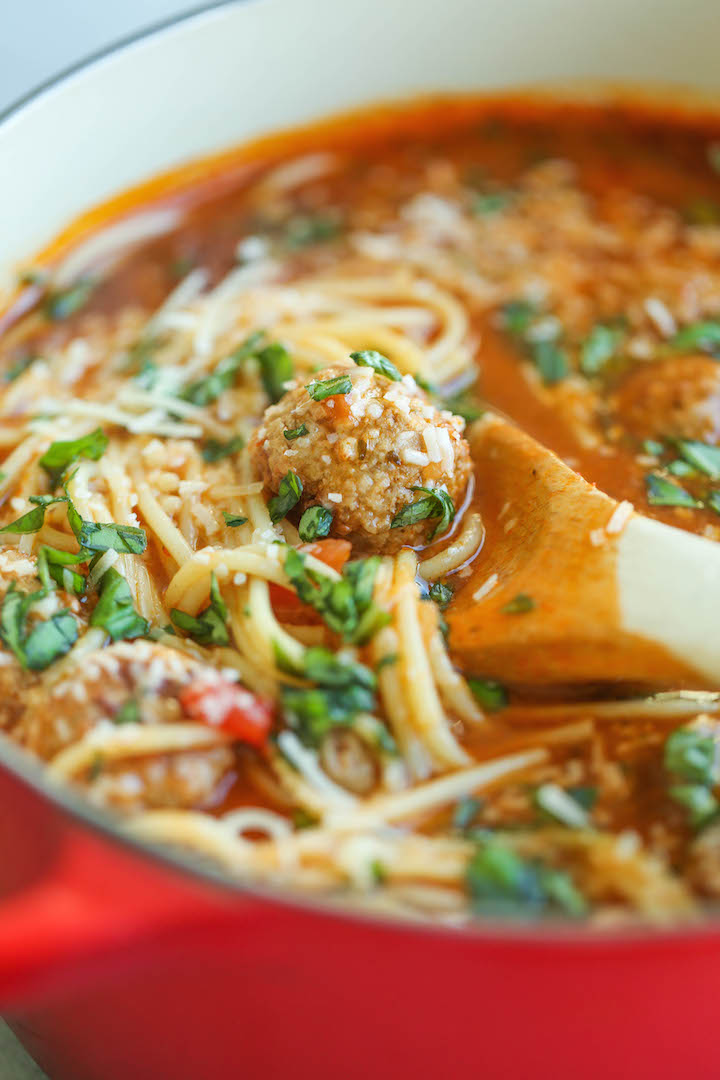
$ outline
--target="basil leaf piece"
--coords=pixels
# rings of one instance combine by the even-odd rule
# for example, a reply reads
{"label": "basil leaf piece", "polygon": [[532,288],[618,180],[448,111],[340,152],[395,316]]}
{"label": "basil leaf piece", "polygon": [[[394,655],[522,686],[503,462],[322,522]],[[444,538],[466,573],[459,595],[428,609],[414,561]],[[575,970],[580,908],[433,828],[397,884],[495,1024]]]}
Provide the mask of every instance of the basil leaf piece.
{"label": "basil leaf piece", "polygon": [[610,360],[615,356],[623,334],[615,327],[600,323],[595,325],[582,345],[580,353],[580,368],[583,374],[590,376],[596,375],[602,371]]}
{"label": "basil leaf piece", "polygon": [[345,564],[339,581],[305,567],[305,555],[293,548],[288,548],[284,568],[291,585],[302,602],[308,604],[321,616],[328,627],[354,644],[365,644],[390,618],[389,614],[376,607],[372,601],[373,586],[380,559],[375,556]]}
{"label": "basil leaf piece", "polygon": [[300,537],[303,542],[311,542],[328,536],[333,522],[333,515],[328,509],[320,505],[313,505],[305,510],[301,517],[298,528]]}
{"label": "basil leaf piece", "polygon": [[241,451],[245,445],[245,439],[241,436],[237,436],[225,443],[212,438],[207,440],[203,446],[201,451],[204,461],[208,463],[214,463],[237,453]]}
{"label": "basil leaf piece", "polygon": [[248,519],[245,517],[239,516],[235,516],[223,510],[223,515],[225,523],[228,527],[235,528],[247,523]]}
{"label": "basil leaf piece", "polygon": [[484,805],[484,800],[474,796],[464,796],[457,803],[454,809],[452,817],[452,826],[454,830],[461,832],[467,832],[475,822],[477,817]]}
{"label": "basil leaf piece", "polygon": [[43,527],[46,509],[51,505],[68,501],[65,496],[56,497],[50,496],[30,496],[29,501],[36,504],[34,508],[23,515],[19,518],[0,529],[0,533],[23,534],[36,533]]}
{"label": "basil leaf piece", "polygon": [[701,504],[692,495],[679,485],[666,479],[657,473],[647,473],[645,479],[648,504],[658,506],[680,507],[699,508]]}
{"label": "basil leaf piece", "polygon": [[111,717],[113,724],[120,725],[130,723],[137,723],[141,722],[141,710],[139,701],[135,698],[130,698],[123,703],[115,714]]}
{"label": "basil leaf piece", "polygon": [[47,596],[47,591],[42,588],[33,593],[21,593],[12,582],[4,598],[0,612],[0,638],[16,657],[25,670],[43,670],[56,659],[67,653],[77,639],[78,634],[76,621],[66,610],[55,614],[45,621],[38,621],[28,630],[28,615],[33,605]]}
{"label": "basil leaf piece", "polygon": [[90,619],[90,625],[104,629],[114,641],[145,636],[149,630],[149,623],[135,611],[131,590],[125,578],[111,566],[103,575],[99,584],[99,599]]}
{"label": "basil leaf piece", "polygon": [[652,456],[660,457],[665,451],[665,447],[663,443],[656,440],[647,439],[643,441],[642,446],[645,453]]}
{"label": "basil leaf piece", "polygon": [[679,459],[671,461],[667,464],[666,469],[671,475],[679,477],[696,476],[698,470],[683,460]]}
{"label": "basil leaf piece", "polygon": [[720,479],[720,447],[693,440],[680,440],[675,441],[677,448],[682,457],[689,465],[715,480]]}
{"label": "basil leaf piece", "polygon": [[281,687],[281,704],[285,721],[294,730],[305,745],[316,747],[333,727],[351,725],[358,713],[372,713],[376,706],[375,698],[376,680],[374,673],[364,665],[355,661],[341,659],[331,651],[321,647],[312,647],[305,650],[301,666],[292,662],[278,644],[274,643],[276,663],[280,671],[318,684],[311,689],[288,686]]}
{"label": "basil leaf piece", "polygon": [[38,463],[47,472],[50,479],[51,486],[55,486],[68,466],[79,458],[86,458],[92,460],[99,460],[106,450],[109,442],[108,437],[101,428],[98,428],[86,435],[74,440],[53,442],[48,449],[40,458]]}
{"label": "basil leaf piece", "polygon": [[222,598],[215,574],[211,573],[210,604],[195,617],[178,609],[171,609],[170,615],[173,623],[199,644],[204,645],[216,645],[221,646],[228,645],[230,640],[227,628],[227,608]]}
{"label": "basil leaf piece", "polygon": [[506,707],[508,703],[508,693],[504,686],[495,680],[471,677],[467,680],[469,687],[475,698],[481,706],[489,711],[495,711]]}
{"label": "basil leaf piece", "polygon": [[302,482],[297,474],[289,470],[281,480],[279,485],[278,494],[270,499],[268,503],[268,509],[271,521],[275,524],[287,515],[299,501],[302,495],[303,487]]}
{"label": "basil leaf piece", "polygon": [[461,416],[468,424],[480,418],[485,414],[486,410],[479,402],[471,392],[464,391],[440,402],[441,407],[449,410],[455,414]]}
{"label": "basil leaf piece", "polygon": [[86,305],[97,283],[94,279],[83,278],[64,290],[50,292],[43,304],[43,310],[46,317],[52,321],[61,321],[69,317]]}
{"label": "basil leaf piece", "polygon": [[569,364],[566,352],[553,341],[541,341],[532,346],[531,353],[533,361],[546,385],[553,385],[563,379],[569,373]]}
{"label": "basil leaf piece", "polygon": [[510,333],[517,336],[522,336],[529,328],[533,320],[538,313],[537,307],[529,301],[519,299],[509,301],[503,305],[500,311],[500,317],[501,325]]}
{"label": "basil leaf piece", "polygon": [[447,608],[453,597],[453,589],[449,586],[440,582],[436,582],[430,586],[429,593],[430,597],[437,605],[442,612]]}
{"label": "basil leaf piece", "polygon": [[712,353],[720,347],[720,322],[712,320],[706,320],[694,323],[680,330],[671,340],[671,344],[677,351],[689,351],[700,350]]}
{"label": "basil leaf piece", "polygon": [[14,381],[18,378],[39,358],[38,354],[32,353],[25,353],[3,373],[3,378],[5,382],[9,383]]}
{"label": "basil leaf piece", "polygon": [[393,381],[401,381],[402,376],[400,372],[397,368],[390,360],[380,353],[374,350],[365,350],[351,353],[350,358],[354,361],[357,366],[372,368],[376,373]]}
{"label": "basil leaf piece", "polygon": [[289,430],[284,430],[283,434],[285,439],[288,441],[293,441],[308,434],[308,427],[304,423],[297,428]]}
{"label": "basil leaf piece", "polygon": [[123,554],[142,554],[147,548],[147,537],[144,530],[137,527],[113,523],[99,523],[84,521],[73,507],[79,521],[79,527],[75,528],[71,521],[71,526],[81,546],[95,552],[103,552],[111,549]]}
{"label": "basil leaf piece", "polygon": [[527,594],[519,593],[510,601],[501,608],[501,613],[513,615],[524,614],[534,610],[536,606],[534,599]]}
{"label": "basil leaf piece", "polygon": [[317,214],[313,215],[296,215],[290,218],[286,226],[284,241],[286,248],[292,251],[336,239],[342,230],[342,223],[336,216],[325,214]]}
{"label": "basil leaf piece", "polygon": [[711,491],[706,498],[706,506],[710,509],[719,514],[720,514],[720,491]]}
{"label": "basil leaf piece", "polygon": [[717,817],[720,806],[717,799],[709,789],[702,784],[683,784],[671,786],[668,790],[669,796],[688,811],[690,825],[695,829],[701,828]]}
{"label": "basil leaf piece", "polygon": [[471,212],[477,216],[486,216],[498,213],[506,209],[514,200],[515,196],[513,192],[509,191],[495,191],[497,192],[479,193],[474,195],[471,205]]}
{"label": "basil leaf piece", "polygon": [[69,567],[87,562],[93,553],[82,551],[73,554],[43,545],[39,548],[37,558],[38,574],[45,589],[50,589],[50,579],[67,592],[82,595],[85,589],[86,583],[86,578]]}
{"label": "basil leaf piece", "polygon": [[703,783],[709,786],[714,786],[718,780],[717,748],[713,736],[704,734],[691,728],[681,727],[672,732],[665,741],[664,756],[664,765],[667,771],[677,775],[686,781]]}
{"label": "basil leaf piece", "polygon": [[287,383],[293,378],[294,368],[291,356],[283,346],[277,343],[272,343],[258,352],[257,357],[260,367],[260,374],[264,389],[272,404],[276,402],[286,393]]}
{"label": "basil leaf piece", "polygon": [[394,517],[391,523],[391,528],[400,528],[415,524],[426,519],[439,518],[438,525],[428,534],[427,541],[432,541],[436,536],[444,534],[449,527],[455,516],[455,509],[454,504],[448,492],[443,488],[428,489],[423,487],[413,487],[413,490],[425,493],[425,497],[405,506]]}
{"label": "basil leaf piece", "polygon": [[348,375],[342,375],[325,380],[315,381],[305,385],[310,397],[316,401],[321,401],[330,397],[348,394],[352,389],[352,381]]}
{"label": "basil leaf piece", "polygon": [[77,640],[78,635],[77,622],[67,610],[52,616],[45,621],[37,622],[26,638],[24,644],[25,666],[31,670],[43,670],[55,660],[66,654]]}
{"label": "basil leaf piece", "polygon": [[489,836],[478,840],[477,848],[466,869],[466,882],[473,910],[476,914],[512,917],[523,917],[547,910],[554,910],[573,917],[580,917],[587,912],[587,903],[566,872],[544,866],[541,862],[523,859],[495,837]]}
{"label": "basil leaf piece", "polygon": [[188,385],[180,394],[181,398],[199,406],[206,406],[212,403],[226,390],[232,386],[237,374],[245,362],[256,353],[264,336],[264,331],[258,331],[252,335],[228,356],[219,362],[212,373]]}

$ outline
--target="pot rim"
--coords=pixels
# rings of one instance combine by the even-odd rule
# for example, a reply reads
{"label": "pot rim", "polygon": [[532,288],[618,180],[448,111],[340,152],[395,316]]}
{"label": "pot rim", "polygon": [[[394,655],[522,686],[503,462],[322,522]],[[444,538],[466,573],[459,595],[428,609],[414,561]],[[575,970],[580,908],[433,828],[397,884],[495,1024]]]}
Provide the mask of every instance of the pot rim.
{"label": "pot rim", "polygon": [[[628,925],[606,930],[562,919],[511,922],[487,919],[457,927],[417,922],[344,905],[340,902],[275,886],[246,882],[194,859],[191,854],[129,836],[110,812],[95,806],[68,785],[56,784],[47,779],[43,765],[0,731],[0,769],[7,770],[55,808],[95,834],[159,868],[179,873],[224,893],[226,897],[247,896],[275,906],[379,930],[439,938],[458,943],[471,942],[490,945],[519,944],[531,947],[563,946],[593,948],[651,946],[662,943],[695,944],[720,939],[720,911],[705,916],[698,923],[661,926],[648,924]],[[193,21],[200,21],[223,9],[248,4],[253,0],[211,0],[124,36],[70,64],[20,96],[0,112],[0,126],[20,117],[24,110],[74,76],[151,38]]]}

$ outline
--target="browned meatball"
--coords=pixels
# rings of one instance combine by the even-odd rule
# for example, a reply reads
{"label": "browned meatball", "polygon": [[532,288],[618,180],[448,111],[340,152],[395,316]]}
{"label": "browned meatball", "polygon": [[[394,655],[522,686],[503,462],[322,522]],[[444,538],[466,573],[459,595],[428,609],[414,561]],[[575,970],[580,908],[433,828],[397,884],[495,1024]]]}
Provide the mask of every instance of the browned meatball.
{"label": "browned meatball", "polygon": [[634,370],[626,377],[615,397],[615,406],[621,421],[631,434],[641,439],[668,436],[694,439],[715,444],[720,442],[720,364],[708,356],[694,355],[667,359],[657,363],[645,364]]}
{"label": "browned meatball", "polygon": [[[445,488],[457,509],[464,498],[472,466],[469,448],[463,436],[464,421],[453,413],[437,409],[409,375],[395,382],[367,367],[333,367],[313,376],[317,383],[347,375],[351,382],[350,392],[315,401],[303,382],[288,391],[278,403],[268,408],[249,448],[255,468],[270,495],[278,492],[281,479],[291,470],[301,478],[303,489],[300,511],[315,503],[333,512],[333,535],[348,537],[360,548],[391,553],[405,544],[419,546],[426,542],[434,524],[428,520],[392,530],[392,522],[398,512],[419,497],[413,488]],[[300,429],[303,434],[289,440],[284,434]]]}
{"label": "browned meatball", "polygon": [[[103,722],[175,723],[187,720],[177,699],[181,689],[197,678],[209,676],[207,667],[186,655],[156,643],[140,640],[119,643],[89,655],[65,670],[59,680],[49,675],[28,691],[26,709],[14,734],[26,747],[47,760]],[[228,747],[213,748],[152,756],[145,760],[107,764],[98,775],[87,778],[94,801],[127,807],[198,806],[210,800],[224,777],[234,765],[234,755]]]}

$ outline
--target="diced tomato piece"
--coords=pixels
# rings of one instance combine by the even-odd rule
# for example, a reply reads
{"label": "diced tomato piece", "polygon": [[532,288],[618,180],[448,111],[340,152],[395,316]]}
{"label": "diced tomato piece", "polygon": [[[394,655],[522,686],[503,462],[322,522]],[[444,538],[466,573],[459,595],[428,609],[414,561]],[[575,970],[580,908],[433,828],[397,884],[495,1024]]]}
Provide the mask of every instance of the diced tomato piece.
{"label": "diced tomato piece", "polygon": [[226,680],[212,681],[198,678],[182,689],[179,695],[180,705],[187,717],[199,723],[218,728],[257,748],[264,748],[273,722],[274,710],[273,704],[261,698],[239,685]]}
{"label": "diced tomato piece", "polygon": [[[341,539],[329,538],[301,545],[298,550],[314,557],[339,572],[348,560],[351,552],[351,542]],[[309,622],[317,621],[315,615],[307,606],[303,605],[293,590],[271,583],[270,588],[270,598],[274,613],[282,621],[288,621],[301,612],[306,615]]]}

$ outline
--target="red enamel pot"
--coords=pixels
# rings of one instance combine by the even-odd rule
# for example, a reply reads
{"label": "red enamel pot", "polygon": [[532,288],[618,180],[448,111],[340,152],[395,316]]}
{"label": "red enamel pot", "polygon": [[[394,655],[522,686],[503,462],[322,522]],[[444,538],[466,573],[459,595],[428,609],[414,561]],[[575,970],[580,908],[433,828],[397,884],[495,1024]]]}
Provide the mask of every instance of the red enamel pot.
{"label": "red enamel pot", "polygon": [[[32,1054],[54,1080],[222,1080],[227,1077],[312,1077],[316,1080],[515,1078],[706,1077],[720,1075],[720,1048],[714,1028],[720,991],[720,923],[710,922],[692,930],[597,935],[572,927],[482,926],[463,933],[387,922],[238,886],[125,840],[104,815],[46,784],[38,767],[7,744],[0,749],[0,1007]],[[3,215],[0,281],[84,209],[159,171],[259,133],[361,103],[428,91],[481,89],[510,83],[583,78],[683,81],[706,90],[715,82],[720,9],[699,0],[628,5],[622,0],[571,4],[564,0],[397,0],[260,0],[216,6],[145,36],[83,66],[12,110],[0,124],[0,205]]]}

